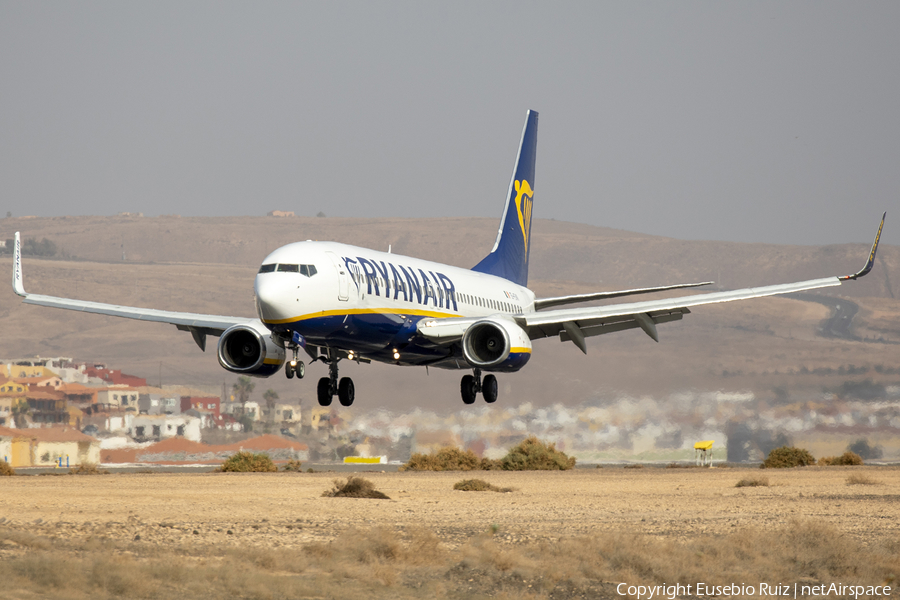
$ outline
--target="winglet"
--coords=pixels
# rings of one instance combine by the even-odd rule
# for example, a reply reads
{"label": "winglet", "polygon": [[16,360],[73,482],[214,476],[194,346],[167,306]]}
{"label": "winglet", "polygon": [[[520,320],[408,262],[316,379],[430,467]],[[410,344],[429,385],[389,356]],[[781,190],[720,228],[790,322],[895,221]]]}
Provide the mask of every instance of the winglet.
{"label": "winglet", "polygon": [[14,263],[13,267],[12,283],[14,291],[18,296],[26,297],[27,293],[25,292],[23,283],[22,266],[21,254],[20,233],[16,231],[15,235],[14,246]]}
{"label": "winglet", "polygon": [[868,274],[873,267],[877,249],[879,242],[886,215],[886,210],[882,217],[881,222],[877,231],[873,245],[867,261],[862,269],[854,274],[837,278],[842,281],[851,280],[855,280]]}

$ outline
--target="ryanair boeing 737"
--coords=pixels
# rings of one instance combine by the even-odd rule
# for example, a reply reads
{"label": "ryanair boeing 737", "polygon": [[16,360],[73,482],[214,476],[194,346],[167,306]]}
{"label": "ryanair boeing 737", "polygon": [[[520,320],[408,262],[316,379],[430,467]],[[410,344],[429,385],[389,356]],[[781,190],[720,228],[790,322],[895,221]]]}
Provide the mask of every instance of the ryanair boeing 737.
{"label": "ryanair boeing 737", "polygon": [[527,285],[534,191],[538,112],[528,111],[496,241],[489,254],[471,270],[339,243],[305,241],[282,246],[264,259],[255,280],[257,319],[153,310],[30,294],[24,290],[19,232],[16,236],[12,287],[25,303],[171,324],[190,333],[201,350],[205,350],[207,336],[219,336],[217,355],[221,366],[234,373],[267,378],[283,368],[288,378],[305,376],[305,364],[300,360],[301,350],[311,362],[324,362],[330,373],[317,382],[318,403],[328,407],[336,394],[344,407],[353,404],[356,390],[350,377],[338,378],[340,360],[467,370],[460,383],[463,402],[472,405],[479,393],[490,404],[499,396],[495,373],[520,371],[531,358],[533,340],[556,336],[586,352],[586,337],[637,328],[658,342],[657,325],[681,319],[695,306],[836,286],[869,273],[873,265],[884,216],[864,268],[855,274],[780,285],[637,302],[577,308],[555,308],[564,305],[704,285],[708,282],[537,299]]}

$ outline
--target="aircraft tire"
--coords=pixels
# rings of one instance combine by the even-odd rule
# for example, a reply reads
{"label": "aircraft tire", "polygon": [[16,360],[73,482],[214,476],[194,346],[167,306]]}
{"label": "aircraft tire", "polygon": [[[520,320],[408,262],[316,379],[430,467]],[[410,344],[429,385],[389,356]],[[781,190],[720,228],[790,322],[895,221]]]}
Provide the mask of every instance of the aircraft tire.
{"label": "aircraft tire", "polygon": [[351,378],[345,377],[340,380],[339,384],[338,395],[339,401],[342,406],[348,407],[352,405],[355,398],[355,386]]}
{"label": "aircraft tire", "polygon": [[464,404],[470,405],[474,403],[477,395],[475,388],[475,384],[476,382],[474,376],[470,375],[466,375],[462,377],[460,389],[461,389],[461,394]]}
{"label": "aircraft tire", "polygon": [[289,361],[285,364],[285,374],[287,378],[288,379],[292,379],[294,376],[294,371]]}
{"label": "aircraft tire", "polygon": [[303,361],[299,361],[296,366],[293,370],[296,374],[299,380],[305,377],[305,364]]}
{"label": "aircraft tire", "polygon": [[327,377],[323,377],[319,379],[317,387],[317,395],[320,406],[330,406],[332,401],[333,395],[330,388],[331,386],[331,380]]}
{"label": "aircraft tire", "polygon": [[482,383],[482,394],[486,403],[494,403],[498,397],[498,385],[496,377],[492,374],[485,376]]}

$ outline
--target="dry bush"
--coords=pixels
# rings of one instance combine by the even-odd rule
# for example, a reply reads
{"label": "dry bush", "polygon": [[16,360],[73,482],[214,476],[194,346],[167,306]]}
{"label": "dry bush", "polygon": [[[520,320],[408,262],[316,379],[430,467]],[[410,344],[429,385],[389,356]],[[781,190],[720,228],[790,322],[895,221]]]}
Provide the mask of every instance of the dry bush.
{"label": "dry bush", "polygon": [[507,470],[567,470],[575,467],[576,459],[556,449],[554,444],[542,442],[535,437],[531,436],[512,449],[501,461],[502,469]]}
{"label": "dry bush", "polygon": [[623,468],[628,469],[643,469],[645,465],[639,464],[628,464],[623,467]]}
{"label": "dry bush", "polygon": [[400,467],[398,471],[467,471],[480,469],[482,461],[472,450],[462,450],[456,447],[444,447],[434,454],[414,453],[408,462]]}
{"label": "dry bush", "polygon": [[323,492],[322,497],[328,497],[362,498],[383,499],[390,499],[388,496],[374,488],[374,484],[370,481],[361,477],[350,476],[345,483],[338,479],[333,481],[334,486],[332,490]]}
{"label": "dry bush", "polygon": [[466,480],[462,480],[454,484],[453,490],[470,491],[478,491],[509,492],[515,491],[511,487],[501,488],[480,479],[468,479]]}
{"label": "dry bush", "polygon": [[838,457],[823,457],[818,460],[818,464],[821,466],[858,466],[864,464],[863,459],[858,454],[848,451]]}
{"label": "dry bush", "polygon": [[746,478],[743,478],[736,483],[735,487],[754,487],[769,486],[769,481],[767,477],[750,477]]}
{"label": "dry bush", "polygon": [[282,471],[289,472],[302,472],[302,461],[292,459],[290,460],[282,466]]}
{"label": "dry bush", "polygon": [[4,460],[0,460],[0,476],[13,476],[17,474],[14,469],[9,463]]}
{"label": "dry bush", "polygon": [[52,545],[49,540],[45,538],[26,531],[11,529],[0,529],[0,541],[9,542],[13,545],[32,550],[47,550],[51,549]]}
{"label": "dry bush", "polygon": [[277,468],[267,453],[253,453],[245,451],[241,451],[228,458],[216,471],[219,472],[277,472]]}
{"label": "dry bush", "polygon": [[794,447],[782,446],[771,451],[765,461],[761,464],[761,468],[788,468],[800,466],[810,466],[816,464],[816,460],[807,450]]}
{"label": "dry bush", "polygon": [[83,463],[70,469],[68,474],[75,475],[107,475],[111,473],[107,470],[100,470],[97,464],[93,463]]}
{"label": "dry bush", "polygon": [[503,469],[501,460],[497,459],[482,458],[480,464],[480,470],[499,470]]}
{"label": "dry bush", "polygon": [[847,477],[846,482],[847,485],[880,485],[882,482],[871,478],[863,474],[859,473],[855,473]]}

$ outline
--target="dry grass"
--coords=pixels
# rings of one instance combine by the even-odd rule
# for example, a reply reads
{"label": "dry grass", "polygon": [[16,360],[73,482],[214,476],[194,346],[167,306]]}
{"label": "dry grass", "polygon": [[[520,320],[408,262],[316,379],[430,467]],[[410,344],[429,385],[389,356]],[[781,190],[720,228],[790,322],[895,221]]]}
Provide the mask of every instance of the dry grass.
{"label": "dry grass", "polygon": [[13,476],[17,474],[14,469],[9,463],[4,460],[0,460],[0,476]]}
{"label": "dry grass", "polygon": [[83,463],[70,469],[68,474],[75,475],[107,475],[111,473],[107,470],[103,470],[99,469],[98,465],[93,463]]}
{"label": "dry grass", "polygon": [[299,473],[302,472],[302,462],[298,460],[294,460],[290,460],[281,467],[281,470],[287,472],[295,472]]}
{"label": "dry grass", "polygon": [[510,450],[504,458],[498,460],[482,459],[470,450],[462,450],[456,447],[446,447],[433,454],[414,453],[406,464],[400,467],[399,471],[451,471],[496,470],[520,471],[527,470],[567,470],[574,467],[576,459],[556,449],[554,444],[542,442],[532,435]]}
{"label": "dry grass", "polygon": [[782,446],[771,451],[765,461],[761,464],[761,468],[789,468],[801,466],[810,466],[816,464],[816,460],[807,450],[794,447]]}
{"label": "dry grass", "polygon": [[847,485],[880,485],[882,482],[869,477],[867,475],[859,473],[854,473],[847,477],[846,481]]}
{"label": "dry grass", "polygon": [[542,442],[534,436],[530,436],[508,452],[506,456],[500,461],[502,469],[514,471],[529,470],[566,470],[574,468],[576,459],[556,449],[554,444]]}
{"label": "dry grass", "polygon": [[505,493],[514,491],[514,488],[507,487],[501,488],[480,479],[467,479],[455,483],[453,489],[463,491],[488,491]]}
{"label": "dry grass", "polygon": [[736,483],[735,487],[760,487],[769,486],[769,481],[767,477],[760,476],[762,477],[751,477],[743,478]]}
{"label": "dry grass", "polygon": [[329,543],[311,543],[295,547],[267,548],[190,544],[163,548],[142,543],[55,540],[0,528],[0,543],[7,551],[0,564],[0,580],[10,597],[37,597],[59,600],[74,598],[268,598],[471,598],[494,597],[568,600],[587,597],[616,597],[614,582],[649,585],[702,581],[714,586],[735,582],[790,581],[801,578],[823,583],[837,582],[849,585],[879,585],[900,571],[900,541],[861,543],[817,521],[794,521],[776,529],[750,528],[724,536],[701,537],[684,543],[625,531],[599,532],[583,537],[566,537],[552,541],[512,544],[504,542],[497,527],[470,537],[457,548],[447,548],[430,530],[385,528],[349,529]]}
{"label": "dry grass", "polygon": [[399,471],[466,471],[482,469],[482,460],[471,450],[462,450],[456,447],[446,447],[433,454],[414,453],[408,462],[400,467]]}
{"label": "dry grass", "polygon": [[334,486],[332,490],[323,492],[322,497],[328,497],[359,498],[384,499],[390,499],[387,495],[375,489],[374,484],[370,481],[361,477],[350,476],[345,483],[338,479],[333,481]]}
{"label": "dry grass", "polygon": [[818,465],[823,466],[858,466],[864,464],[863,459],[858,454],[848,451],[838,457],[823,457],[818,460]]}
{"label": "dry grass", "polygon": [[228,458],[217,470],[220,472],[277,472],[277,468],[267,453],[253,453],[245,451],[241,451]]}

